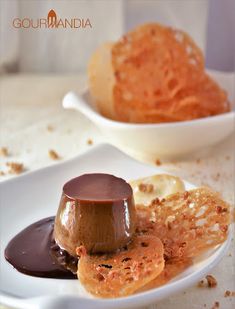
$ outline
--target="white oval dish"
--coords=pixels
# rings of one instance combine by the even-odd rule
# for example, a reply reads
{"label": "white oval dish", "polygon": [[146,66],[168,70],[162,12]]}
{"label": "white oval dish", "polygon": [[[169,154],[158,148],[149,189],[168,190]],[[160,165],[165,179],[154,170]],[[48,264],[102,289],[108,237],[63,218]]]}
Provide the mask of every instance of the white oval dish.
{"label": "white oval dish", "polygon": [[[170,296],[196,283],[212,269],[224,256],[231,241],[232,231],[230,231],[228,240],[216,249],[208,251],[191,266],[171,281],[161,287],[127,297],[112,299],[100,299],[92,298],[83,288],[78,280],[65,280],[38,278],[25,275],[16,271],[4,258],[4,250],[7,244],[17,233],[30,224],[38,220],[55,214],[57,209],[63,184],[69,179],[84,173],[95,172],[103,172],[110,173],[129,180],[165,172],[161,169],[138,162],[124,154],[112,146],[106,144],[102,144],[92,148],[89,152],[82,154],[71,160],[19,176],[17,178],[8,180],[0,184],[1,208],[0,226],[1,230],[0,289],[0,303],[17,308],[28,309],[49,309],[82,308],[109,309],[134,308],[150,304]],[[184,182],[187,190],[195,188],[191,183]]]}
{"label": "white oval dish", "polygon": [[[158,156],[161,158],[174,158],[182,156],[204,149],[221,141],[234,131],[235,111],[232,105],[232,111],[227,113],[215,116],[203,118],[195,120],[171,123],[155,124],[134,124],[115,121],[104,117],[97,111],[93,104],[88,89],[81,94],[77,95],[73,92],[67,93],[63,100],[63,107],[65,108],[78,110],[94,123],[102,132],[109,142],[117,146],[131,154],[134,153],[143,153],[150,155]],[[227,91],[231,102],[234,102],[234,73],[226,73],[214,71],[209,71],[210,75]]]}

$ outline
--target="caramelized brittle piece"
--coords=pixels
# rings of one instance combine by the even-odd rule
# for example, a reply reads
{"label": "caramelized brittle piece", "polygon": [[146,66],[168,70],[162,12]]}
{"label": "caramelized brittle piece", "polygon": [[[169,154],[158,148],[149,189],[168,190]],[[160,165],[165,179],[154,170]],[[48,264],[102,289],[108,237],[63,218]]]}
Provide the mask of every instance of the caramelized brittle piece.
{"label": "caramelized brittle piece", "polygon": [[205,73],[204,62],[204,58],[201,51],[189,36],[185,32],[167,27],[155,23],[142,25],[136,28],[124,36],[112,46],[112,63],[115,76],[115,82],[113,90],[113,104],[117,119],[125,122],[148,123],[167,122],[187,120],[214,115],[219,113],[223,113],[229,110],[229,105],[226,93]]}
{"label": "caramelized brittle piece", "polygon": [[80,259],[78,265],[78,278],[88,291],[94,295],[100,297],[116,297],[125,296],[131,294],[152,280],[160,274],[164,268],[163,247],[162,242],[156,236],[136,236],[133,240],[127,247],[126,250],[121,251],[114,254],[94,255],[81,254],[82,250],[79,248]]}

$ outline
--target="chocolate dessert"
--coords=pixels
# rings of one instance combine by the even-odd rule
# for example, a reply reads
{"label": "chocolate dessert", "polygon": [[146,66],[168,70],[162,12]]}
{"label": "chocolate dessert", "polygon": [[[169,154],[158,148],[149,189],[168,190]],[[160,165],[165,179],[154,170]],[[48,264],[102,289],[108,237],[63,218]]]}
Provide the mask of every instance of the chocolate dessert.
{"label": "chocolate dessert", "polygon": [[60,203],[56,218],[52,217],[41,220],[29,226],[13,238],[9,243],[5,251],[5,257],[17,270],[26,274],[34,276],[67,279],[76,278],[77,264],[79,258],[76,254],[76,248],[82,245],[90,253],[114,252],[121,249],[129,243],[135,231],[135,218],[136,218],[134,201],[131,186],[124,180],[108,174],[86,174],[73,179],[67,182],[64,186]]}
{"label": "chocolate dessert", "polygon": [[135,230],[135,209],[132,189],[128,183],[124,180],[111,175],[110,174],[86,174],[73,179],[68,182],[64,185],[60,204],[55,221],[54,237],[58,245],[73,256],[76,256],[76,248],[83,244],[88,253],[93,253],[112,252],[122,248],[129,242]]}

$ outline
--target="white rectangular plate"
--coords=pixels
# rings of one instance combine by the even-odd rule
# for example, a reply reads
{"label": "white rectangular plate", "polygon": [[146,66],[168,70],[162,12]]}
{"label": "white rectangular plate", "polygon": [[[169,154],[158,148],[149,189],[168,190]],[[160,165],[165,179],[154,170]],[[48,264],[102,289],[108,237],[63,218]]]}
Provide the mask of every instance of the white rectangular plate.
{"label": "white rectangular plate", "polygon": [[[4,258],[4,250],[7,244],[17,233],[30,224],[40,219],[56,214],[63,184],[70,179],[84,173],[99,172],[110,173],[128,180],[165,172],[158,168],[138,162],[124,154],[112,146],[105,144],[94,147],[89,151],[73,159],[56,165],[23,175],[0,184],[1,210],[1,217],[0,221],[1,233],[0,291],[0,303],[20,308],[41,308],[45,309],[54,308],[58,309],[71,308],[103,308],[127,308],[150,304],[155,301],[162,299],[197,282],[204,275],[209,272],[211,268],[217,264],[224,254],[229,244],[229,240],[217,249],[209,252],[196,263],[170,282],[162,287],[127,297],[115,299],[96,299],[87,294],[78,280],[65,280],[38,278],[25,275],[15,270]],[[185,182],[186,189],[191,189],[196,187]]]}

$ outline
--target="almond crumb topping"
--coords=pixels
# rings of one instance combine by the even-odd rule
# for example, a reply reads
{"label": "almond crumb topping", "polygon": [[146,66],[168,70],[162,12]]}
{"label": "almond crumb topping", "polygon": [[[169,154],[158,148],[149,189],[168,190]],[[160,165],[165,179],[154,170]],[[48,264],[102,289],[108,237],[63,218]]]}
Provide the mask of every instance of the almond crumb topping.
{"label": "almond crumb topping", "polygon": [[140,185],[139,183],[138,189],[139,187],[139,191],[146,193],[152,193],[154,189],[154,186],[151,184],[147,184],[141,183]]}

